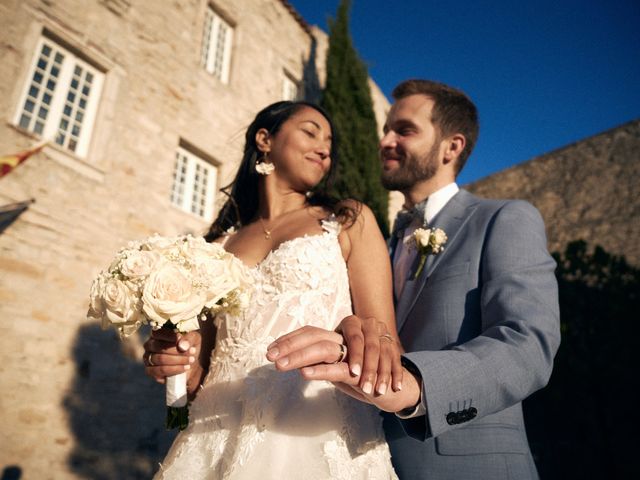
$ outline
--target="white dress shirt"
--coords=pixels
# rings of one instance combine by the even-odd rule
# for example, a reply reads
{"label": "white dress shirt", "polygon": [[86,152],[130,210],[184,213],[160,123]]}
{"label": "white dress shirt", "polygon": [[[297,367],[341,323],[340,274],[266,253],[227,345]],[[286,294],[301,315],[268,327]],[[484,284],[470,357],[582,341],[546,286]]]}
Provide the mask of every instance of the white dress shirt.
{"label": "white dress shirt", "polygon": [[458,186],[455,182],[449,184],[433,193],[429,196],[426,204],[423,223],[415,218],[404,230],[395,250],[393,262],[394,292],[397,300],[399,299],[406,281],[410,273],[410,269],[415,259],[417,252],[412,239],[414,231],[418,228],[428,225],[449,201],[459,190]]}

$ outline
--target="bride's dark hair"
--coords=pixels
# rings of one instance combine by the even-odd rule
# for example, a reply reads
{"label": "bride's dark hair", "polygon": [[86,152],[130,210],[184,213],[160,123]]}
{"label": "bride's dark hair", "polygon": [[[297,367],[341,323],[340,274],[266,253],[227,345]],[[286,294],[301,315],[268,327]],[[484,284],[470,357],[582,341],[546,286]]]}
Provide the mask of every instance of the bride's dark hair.
{"label": "bride's dark hair", "polygon": [[353,224],[358,214],[358,208],[340,201],[329,193],[335,179],[338,161],[337,152],[337,137],[332,120],[324,109],[317,105],[306,101],[279,101],[268,106],[259,112],[246,131],[243,157],[235,178],[232,183],[220,189],[228,198],[204,238],[209,242],[221,237],[231,227],[239,228],[255,219],[258,208],[258,185],[260,176],[255,169],[256,162],[262,154],[256,143],[256,133],[263,128],[275,136],[285,122],[304,107],[313,108],[324,116],[330,125],[332,136],[330,156],[331,160],[329,171],[325,177],[307,196],[306,203],[311,206],[321,206],[335,215],[341,223]]}

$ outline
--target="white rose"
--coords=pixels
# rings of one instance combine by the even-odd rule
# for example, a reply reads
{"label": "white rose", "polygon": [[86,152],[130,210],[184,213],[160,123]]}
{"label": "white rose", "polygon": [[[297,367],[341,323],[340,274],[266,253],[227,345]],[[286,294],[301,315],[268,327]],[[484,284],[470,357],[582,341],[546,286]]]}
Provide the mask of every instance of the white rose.
{"label": "white rose", "polygon": [[98,321],[102,322],[106,309],[103,299],[105,278],[105,275],[102,271],[94,280],[91,285],[89,299],[89,309],[86,317],[91,321]]}
{"label": "white rose", "polygon": [[103,299],[105,310],[105,319],[103,316],[103,326],[108,325],[108,321],[116,326],[123,324],[134,325],[140,321],[140,311],[138,307],[138,300],[134,293],[129,289],[125,283],[115,278],[105,280],[102,301]]}
{"label": "white rose", "polygon": [[209,308],[213,307],[219,300],[227,295],[232,290],[236,288],[237,284],[233,277],[228,274],[225,261],[213,258],[200,258],[198,262],[194,265],[194,275],[201,286],[206,299],[205,306]]}
{"label": "white rose", "polygon": [[431,234],[431,230],[429,229],[417,228],[414,233],[414,237],[418,245],[422,247],[427,247],[429,244],[429,239]]}
{"label": "white rose", "polygon": [[161,257],[156,251],[132,251],[127,253],[127,256],[120,263],[120,272],[131,279],[138,279],[143,278],[149,275]]}
{"label": "white rose", "polygon": [[439,245],[443,245],[447,240],[447,236],[443,230],[439,228],[436,228],[434,232],[434,236],[435,244]]}
{"label": "white rose", "polygon": [[197,237],[187,236],[182,244],[180,248],[181,256],[189,261],[190,263],[195,264],[203,258],[221,258],[225,253],[224,248],[219,244],[206,242],[203,237]]}
{"label": "white rose", "polygon": [[204,306],[205,297],[194,288],[188,271],[177,265],[167,262],[155,270],[147,279],[142,294],[143,310],[153,327],[157,329],[163,326],[167,321],[171,321],[174,325],[179,326],[180,322],[187,321],[192,322],[195,318],[197,323],[197,317]]}

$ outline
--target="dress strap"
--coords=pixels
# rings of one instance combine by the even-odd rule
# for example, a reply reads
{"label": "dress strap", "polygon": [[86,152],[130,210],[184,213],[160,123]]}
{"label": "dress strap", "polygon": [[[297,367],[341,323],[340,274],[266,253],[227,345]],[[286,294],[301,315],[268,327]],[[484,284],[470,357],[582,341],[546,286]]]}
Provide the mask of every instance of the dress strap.
{"label": "dress strap", "polygon": [[223,235],[220,244],[224,247],[231,236],[233,236],[236,232],[235,228],[234,227],[230,227]]}
{"label": "dress strap", "polygon": [[323,230],[327,233],[333,234],[333,235],[337,236],[340,234],[342,226],[333,212],[332,214],[321,220],[321,225]]}

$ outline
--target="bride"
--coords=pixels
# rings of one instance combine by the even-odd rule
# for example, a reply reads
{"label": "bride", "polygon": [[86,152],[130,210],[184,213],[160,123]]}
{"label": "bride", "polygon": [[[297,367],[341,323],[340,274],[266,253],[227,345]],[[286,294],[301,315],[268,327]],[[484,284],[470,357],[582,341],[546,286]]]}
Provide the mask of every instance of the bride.
{"label": "bride", "polygon": [[[364,393],[379,396],[398,388],[399,355],[391,293],[391,272],[386,246],[371,210],[355,201],[337,201],[325,193],[337,171],[336,147],[331,120],[319,106],[304,102],[277,102],[259,112],[247,131],[243,158],[227,200],[205,238],[220,243],[243,262],[251,279],[251,306],[239,316],[219,314],[213,321],[201,321],[201,330],[180,336],[163,330],[155,331],[145,345],[146,373],[162,383],[166,376],[188,371],[188,388],[191,398],[189,427],[178,435],[155,478],[160,479],[265,479],[306,478],[383,479],[396,478],[381,428],[381,419],[375,408],[355,400],[327,382],[307,381],[297,372],[279,372],[266,357],[267,347],[280,335],[306,325],[333,331],[344,317],[354,314],[364,318],[373,317],[384,323],[394,342],[380,342],[384,351],[371,376],[370,360],[350,368]],[[345,360],[346,348],[338,342],[318,343],[321,356],[337,363]]]}

